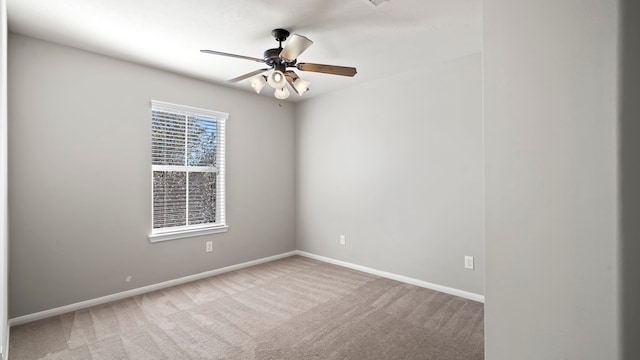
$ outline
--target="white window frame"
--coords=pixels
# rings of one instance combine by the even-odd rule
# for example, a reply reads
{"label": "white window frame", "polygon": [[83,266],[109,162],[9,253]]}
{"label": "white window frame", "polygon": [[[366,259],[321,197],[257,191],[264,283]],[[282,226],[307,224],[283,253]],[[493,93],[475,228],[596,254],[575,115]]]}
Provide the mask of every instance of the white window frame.
{"label": "white window frame", "polygon": [[[228,231],[229,226],[226,222],[226,198],[225,169],[226,161],[225,156],[226,120],[228,120],[229,114],[216,111],[152,100],[150,112],[156,110],[188,116],[199,116],[216,119],[217,125],[217,147],[216,151],[217,161],[217,167],[184,166],[166,165],[155,165],[151,164],[151,232],[149,236],[150,242],[156,242],[224,232]],[[217,173],[216,180],[216,223],[180,226],[157,229],[153,229],[153,171],[183,171],[197,169],[201,171],[212,172]]]}

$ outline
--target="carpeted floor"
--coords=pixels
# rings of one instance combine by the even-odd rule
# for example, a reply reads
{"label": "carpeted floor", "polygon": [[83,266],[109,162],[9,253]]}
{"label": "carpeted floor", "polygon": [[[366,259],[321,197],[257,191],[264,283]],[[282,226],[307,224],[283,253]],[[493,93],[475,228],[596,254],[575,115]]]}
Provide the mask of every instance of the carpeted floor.
{"label": "carpeted floor", "polygon": [[484,359],[483,304],[306,258],[295,256],[135,297],[11,328],[9,359],[231,359],[305,360],[310,359],[390,359],[471,360]]}

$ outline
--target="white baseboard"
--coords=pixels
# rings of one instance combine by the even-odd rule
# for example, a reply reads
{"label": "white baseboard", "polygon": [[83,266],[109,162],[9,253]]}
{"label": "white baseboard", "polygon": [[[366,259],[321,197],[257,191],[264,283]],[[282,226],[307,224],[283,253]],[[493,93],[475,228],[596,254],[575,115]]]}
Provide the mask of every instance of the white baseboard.
{"label": "white baseboard", "polygon": [[117,293],[60,307],[14,318],[9,320],[9,327],[23,324],[79,310],[93,306],[99,305],[122,299],[147,293],[205,278],[248,267],[280,259],[296,255],[297,251],[293,251],[247,262],[184,277]]}
{"label": "white baseboard", "polygon": [[[374,269],[367,267],[318,255],[298,250],[293,251],[234,265],[155,284],[125,291],[101,297],[43,311],[9,319],[9,326],[7,330],[10,331],[10,327],[64,314],[70,312],[127,298],[209,277],[252,266],[296,255],[302,256],[328,263],[360,271],[382,277],[425,288],[484,303],[484,296],[408,277]],[[8,353],[8,346],[9,332],[7,332],[7,343],[4,351]]]}
{"label": "white baseboard", "polygon": [[408,277],[374,269],[367,267],[347,262],[326,257],[310,253],[303,251],[297,250],[293,252],[298,255],[329,263],[336,265],[345,267],[386,278],[417,286],[441,292],[456,296],[475,301],[484,303],[484,296],[477,294],[453,288],[431,283],[424,281]]}

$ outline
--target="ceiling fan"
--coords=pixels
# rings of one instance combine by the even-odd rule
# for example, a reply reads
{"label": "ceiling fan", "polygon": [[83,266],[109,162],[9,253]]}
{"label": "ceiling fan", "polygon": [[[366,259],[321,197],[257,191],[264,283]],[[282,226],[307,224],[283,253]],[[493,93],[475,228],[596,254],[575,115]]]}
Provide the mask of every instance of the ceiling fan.
{"label": "ceiling fan", "polygon": [[[299,96],[309,90],[310,83],[302,79],[292,70],[288,68],[295,68],[301,71],[306,71],[353,77],[357,73],[356,68],[340,66],[309,63],[298,63],[296,58],[314,43],[304,36],[293,34],[283,49],[282,44],[289,36],[290,32],[284,29],[274,29],[271,34],[279,43],[279,47],[266,50],[262,58],[258,58],[210,50],[199,50],[203,53],[232,57],[263,63],[270,67],[259,69],[226,81],[228,84],[251,78],[251,85],[258,94],[268,84],[275,89],[275,97],[279,99],[285,99],[291,94],[286,86],[287,82]],[[267,76],[263,75],[266,71],[271,71]]]}

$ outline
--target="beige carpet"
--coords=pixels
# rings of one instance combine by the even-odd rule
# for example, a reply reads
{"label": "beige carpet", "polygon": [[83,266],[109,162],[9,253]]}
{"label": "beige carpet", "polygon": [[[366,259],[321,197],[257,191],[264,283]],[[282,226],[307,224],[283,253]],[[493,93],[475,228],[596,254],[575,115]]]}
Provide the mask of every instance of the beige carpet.
{"label": "beige carpet", "polygon": [[9,359],[279,359],[424,359],[471,360],[484,358],[483,304],[301,257],[296,256],[95,307],[11,328]]}

